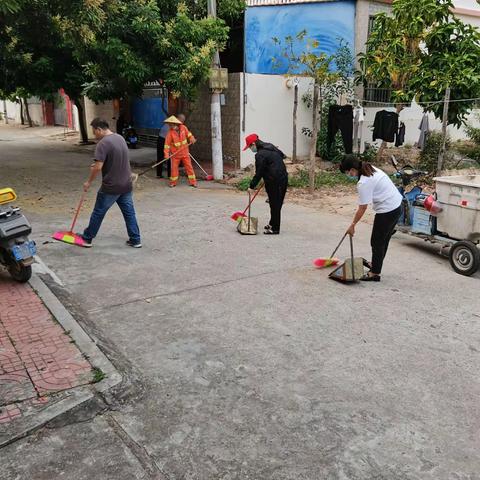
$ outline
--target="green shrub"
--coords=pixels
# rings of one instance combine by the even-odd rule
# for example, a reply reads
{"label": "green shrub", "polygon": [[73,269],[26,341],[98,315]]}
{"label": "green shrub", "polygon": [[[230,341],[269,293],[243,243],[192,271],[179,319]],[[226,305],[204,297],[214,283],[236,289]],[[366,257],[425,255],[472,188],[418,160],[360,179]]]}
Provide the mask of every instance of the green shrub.
{"label": "green shrub", "polygon": [[236,185],[236,186],[240,191],[244,191],[248,190],[250,183],[253,177],[249,176],[242,178]]}
{"label": "green shrub", "polygon": [[[419,162],[418,167],[431,173],[435,172],[438,164],[438,158],[440,151],[442,147],[443,140],[443,136],[441,132],[433,131],[428,135],[425,146],[419,157]],[[446,150],[448,151],[451,146],[451,142],[450,137],[447,136],[446,143]]]}
{"label": "green shrub", "polygon": [[459,143],[454,146],[456,151],[463,156],[476,161],[480,164],[480,144],[472,143]]}
{"label": "green shrub", "polygon": [[466,126],[465,129],[468,136],[477,146],[480,146],[480,128],[470,127],[472,126]]}

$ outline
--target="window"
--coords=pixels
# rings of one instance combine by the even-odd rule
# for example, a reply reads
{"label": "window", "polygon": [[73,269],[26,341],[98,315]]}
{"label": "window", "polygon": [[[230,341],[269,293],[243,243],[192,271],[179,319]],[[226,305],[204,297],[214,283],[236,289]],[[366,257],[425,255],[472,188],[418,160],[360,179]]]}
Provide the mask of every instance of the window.
{"label": "window", "polygon": [[[378,106],[381,106],[381,104],[387,104],[391,102],[391,96],[392,92],[390,88],[383,88],[378,83],[369,82],[365,85],[364,92],[364,101],[373,102],[378,102]],[[375,22],[375,15],[370,15],[368,22],[368,38],[373,30]],[[375,103],[366,103],[366,105],[375,106]]]}

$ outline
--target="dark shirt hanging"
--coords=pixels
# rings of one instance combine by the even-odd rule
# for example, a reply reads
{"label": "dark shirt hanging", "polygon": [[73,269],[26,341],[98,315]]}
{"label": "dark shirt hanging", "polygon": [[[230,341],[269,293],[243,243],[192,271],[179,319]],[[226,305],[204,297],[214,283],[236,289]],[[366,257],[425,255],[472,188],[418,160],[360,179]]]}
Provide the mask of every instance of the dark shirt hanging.
{"label": "dark shirt hanging", "polygon": [[329,152],[338,131],[340,130],[342,137],[345,153],[350,154],[352,153],[353,143],[353,109],[352,105],[346,105],[342,106],[336,105],[332,105],[329,107],[328,120],[327,145],[327,151]]}
{"label": "dark shirt hanging", "polygon": [[374,141],[378,139],[391,143],[395,141],[395,135],[397,134],[399,127],[399,118],[398,113],[384,110],[377,112],[374,122],[373,139]]}
{"label": "dark shirt hanging", "polygon": [[396,135],[395,147],[399,147],[404,144],[405,140],[405,137],[406,129],[405,125],[402,121]]}

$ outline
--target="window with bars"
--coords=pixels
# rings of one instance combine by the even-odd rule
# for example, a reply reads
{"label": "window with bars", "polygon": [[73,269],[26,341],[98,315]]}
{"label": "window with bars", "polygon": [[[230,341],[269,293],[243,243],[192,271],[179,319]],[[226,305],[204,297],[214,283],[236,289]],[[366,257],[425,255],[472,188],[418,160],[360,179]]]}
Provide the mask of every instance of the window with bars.
{"label": "window with bars", "polygon": [[[366,105],[375,106],[377,105],[374,103],[366,103],[369,102],[377,102],[379,107],[380,105],[385,104],[391,103],[392,91],[390,88],[382,88],[379,84],[372,82],[368,82],[364,89],[364,100]],[[369,38],[373,30],[375,22],[375,15],[370,15],[368,22],[368,36]]]}

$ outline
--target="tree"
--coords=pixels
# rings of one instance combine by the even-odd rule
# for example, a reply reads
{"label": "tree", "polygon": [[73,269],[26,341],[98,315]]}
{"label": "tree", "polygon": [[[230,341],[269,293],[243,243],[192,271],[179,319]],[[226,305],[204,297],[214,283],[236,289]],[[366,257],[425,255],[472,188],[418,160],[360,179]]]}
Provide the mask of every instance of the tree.
{"label": "tree", "polygon": [[[425,108],[440,119],[443,114],[443,99],[446,89],[450,88],[452,101],[478,97],[480,93],[480,34],[477,28],[465,24],[451,12],[454,6],[452,0],[397,0],[393,2],[392,17],[382,13],[376,16],[373,30],[366,46],[366,52],[359,56],[361,71],[356,73],[360,81],[369,82],[376,82],[383,87],[391,88],[393,101],[399,104],[409,103],[414,99],[421,103],[426,103]],[[459,127],[464,121],[473,104],[459,101],[451,103],[448,113],[448,123]]]}
{"label": "tree", "polygon": [[[273,41],[281,48],[281,57],[288,62],[288,68],[287,75],[313,78],[313,94],[311,104],[313,113],[312,118],[311,143],[309,161],[309,183],[310,193],[314,193],[315,183],[316,156],[319,131],[322,129],[322,123],[325,95],[329,98],[337,98],[348,90],[351,83],[352,69],[352,59],[349,47],[339,38],[339,47],[336,53],[331,55],[319,51],[320,43],[316,40],[308,39],[306,30],[300,32],[294,37],[288,36],[282,41],[274,36]],[[280,59],[274,59],[274,63],[278,65]]]}
{"label": "tree", "polygon": [[44,98],[62,87],[78,108],[80,113],[82,138],[86,141],[87,135],[83,119],[83,94],[87,95],[97,102],[141,94],[144,83],[161,79],[174,95],[182,95],[190,99],[194,96],[198,85],[207,78],[213,52],[224,47],[228,36],[228,29],[222,20],[194,18],[182,2],[173,13],[168,13],[171,0],[99,0],[86,2],[82,0],[33,0],[24,6],[14,15],[9,13],[0,19],[0,58],[7,73],[0,80],[0,89],[7,94],[20,86],[31,94]]}

